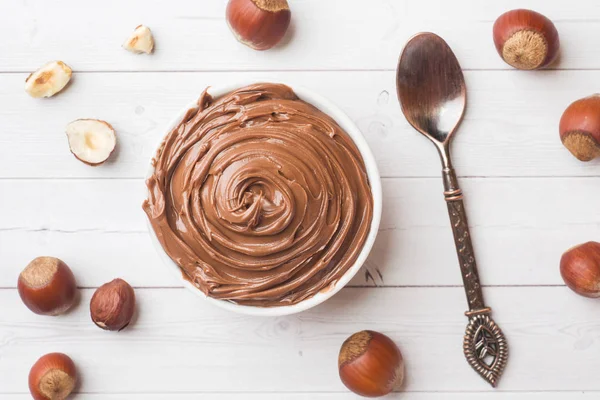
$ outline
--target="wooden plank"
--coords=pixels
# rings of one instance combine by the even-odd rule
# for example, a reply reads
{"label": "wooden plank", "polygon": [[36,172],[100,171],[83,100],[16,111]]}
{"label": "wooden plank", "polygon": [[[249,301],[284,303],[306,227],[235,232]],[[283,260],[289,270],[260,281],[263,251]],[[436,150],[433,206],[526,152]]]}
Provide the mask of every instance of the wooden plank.
{"label": "wooden plank", "polygon": [[[254,318],[228,313],[204,302],[182,289],[148,289],[136,291],[140,312],[132,326],[121,333],[103,332],[90,322],[87,307],[92,291],[83,289],[81,304],[71,314],[60,317],[39,317],[27,311],[13,289],[0,291],[0,303],[4,309],[0,316],[0,387],[3,393],[26,393],[26,375],[32,363],[42,354],[53,351],[67,352],[78,365],[82,375],[81,391],[85,393],[143,393],[250,392],[346,392],[339,379],[336,364],[339,347],[346,337],[360,329],[375,329],[389,335],[402,349],[406,362],[406,392],[485,392],[493,390],[469,368],[462,353],[462,337],[466,323],[464,295],[461,288],[355,288],[345,290],[317,308],[299,315],[280,318]],[[600,384],[596,377],[599,368],[597,302],[574,295],[565,288],[549,287],[525,288],[504,288],[490,288],[486,292],[488,302],[494,307],[495,317],[509,340],[511,355],[506,371],[497,391],[599,391]]]}
{"label": "wooden plank", "polygon": [[[143,180],[0,180],[0,256],[3,266],[0,270],[0,287],[15,287],[18,274],[31,259],[40,255],[56,255],[73,267],[82,287],[95,287],[117,276],[128,279],[134,286],[180,286],[179,282],[161,264],[146,233],[146,218],[140,206],[145,195]],[[478,256],[482,281],[488,285],[546,285],[563,284],[558,271],[559,255],[574,244],[596,239],[600,212],[598,208],[585,206],[587,199],[600,198],[600,178],[538,179],[471,178],[462,180],[475,248]],[[461,281],[446,209],[441,193],[441,182],[437,179],[384,179],[384,211],[378,239],[366,266],[353,281],[352,285],[460,285]]]}
{"label": "wooden plank", "polygon": [[[206,86],[229,84],[234,81],[281,81],[310,88],[329,98],[343,109],[355,122],[368,140],[383,177],[439,177],[441,168],[433,146],[410,127],[402,115],[395,93],[395,73],[376,72],[297,72],[245,73],[242,78],[239,73],[116,73],[78,74],[67,90],[55,98],[43,100],[32,99],[23,90],[24,74],[0,74],[0,98],[2,135],[0,141],[0,177],[45,178],[67,177],[120,178],[145,176],[152,156],[170,121],[180,109],[194,100]],[[510,71],[478,71],[465,73],[469,89],[469,108],[463,125],[456,137],[453,148],[454,165],[461,176],[599,176],[598,162],[580,163],[561,144],[558,133],[558,123],[561,115],[570,102],[591,93],[590,83],[598,80],[598,73],[593,71],[545,71],[534,75]],[[87,117],[105,119],[114,125],[118,135],[118,150],[109,163],[97,168],[90,167],[76,160],[69,151],[64,129],[71,120]]]}
{"label": "wooden plank", "polygon": [[163,265],[151,243],[147,232],[101,231],[76,231],[70,232],[47,230],[40,231],[0,231],[0,254],[4,259],[3,266],[0,270],[0,287],[16,287],[19,272],[34,258],[43,255],[57,256],[64,260],[75,273],[77,282],[80,287],[96,287],[117,277],[124,279],[134,286],[169,287],[182,287],[182,282]]}
{"label": "wooden plank", "polygon": [[[596,0],[579,0],[576,7],[564,7],[562,3],[543,0],[513,0],[489,3],[476,0],[399,2],[380,0],[370,0],[367,6],[359,1],[335,0],[305,0],[292,2],[293,21],[286,45],[269,52],[256,52],[237,43],[230,32],[224,19],[226,2],[221,0],[204,0],[200,5],[192,0],[132,0],[125,2],[109,0],[96,4],[87,4],[73,0],[9,2],[0,17],[0,36],[11,39],[0,42],[1,71],[31,71],[46,61],[60,58],[78,70],[96,71],[101,70],[226,70],[379,69],[393,70],[400,52],[408,38],[420,31],[432,30],[445,37],[456,52],[464,68],[472,69],[508,69],[497,54],[492,39],[492,23],[502,13],[513,8],[533,8],[553,19],[561,35],[562,55],[558,68],[600,68],[600,56],[593,40],[581,40],[595,36],[600,28],[600,6]],[[156,53],[150,57],[136,56],[125,52],[120,46],[133,29],[141,22],[151,27],[156,37]]]}

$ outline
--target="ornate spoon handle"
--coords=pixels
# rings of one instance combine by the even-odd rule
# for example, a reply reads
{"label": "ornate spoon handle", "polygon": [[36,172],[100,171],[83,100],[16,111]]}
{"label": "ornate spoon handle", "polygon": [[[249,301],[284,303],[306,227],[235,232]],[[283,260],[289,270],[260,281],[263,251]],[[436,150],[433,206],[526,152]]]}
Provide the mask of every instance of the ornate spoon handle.
{"label": "ornate spoon handle", "polygon": [[456,174],[448,162],[443,172],[445,190],[444,194],[447,204],[464,286],[469,308],[466,314],[469,320],[464,338],[463,349],[467,360],[473,369],[494,387],[502,373],[506,364],[508,355],[508,349],[505,337],[501,330],[491,318],[491,308],[485,306],[470,234],[464,206],[462,192],[458,185]]}

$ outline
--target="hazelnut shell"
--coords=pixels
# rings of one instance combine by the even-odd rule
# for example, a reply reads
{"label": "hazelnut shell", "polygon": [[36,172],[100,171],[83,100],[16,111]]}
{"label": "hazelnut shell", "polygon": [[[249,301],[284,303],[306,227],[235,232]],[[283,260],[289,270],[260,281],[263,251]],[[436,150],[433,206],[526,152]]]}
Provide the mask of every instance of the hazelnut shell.
{"label": "hazelnut shell", "polygon": [[20,296],[23,302],[32,312],[42,315],[58,315],[64,313],[71,308],[75,301],[77,290],[76,282],[73,274],[69,267],[60,259],[52,257],[38,257],[29,263],[19,276],[17,288]]}
{"label": "hazelnut shell", "polygon": [[367,397],[380,397],[388,394],[402,385],[404,377],[404,364],[402,355],[396,344],[388,336],[372,331],[361,331],[348,338],[342,345],[338,360],[338,365],[340,377],[345,386],[356,394]]}
{"label": "hazelnut shell", "polygon": [[286,0],[229,0],[226,11],[226,17],[229,27],[240,42],[256,50],[267,50],[279,43],[284,36],[290,24],[291,18],[291,12],[288,4]]}
{"label": "hazelnut shell", "polygon": [[600,243],[591,241],[577,246],[570,249],[563,254],[560,263],[560,272],[563,279],[567,286],[575,292],[585,297],[596,298],[600,297]]}
{"label": "hazelnut shell", "polygon": [[61,353],[50,353],[40,358],[31,368],[28,380],[30,392],[34,400],[62,400],[68,397],[74,389],[77,383],[77,373],[75,365],[69,356]]}
{"label": "hazelnut shell", "polygon": [[565,111],[562,116],[559,128],[561,141],[568,150],[578,159],[582,161],[590,161],[595,158],[600,157],[600,95],[596,94],[573,102]]}
{"label": "hazelnut shell", "polygon": [[518,9],[504,13],[496,21],[493,28],[494,43],[499,54],[505,62],[518,69],[531,70],[547,67],[557,58],[560,44],[558,31],[552,21],[543,15],[532,10]]}

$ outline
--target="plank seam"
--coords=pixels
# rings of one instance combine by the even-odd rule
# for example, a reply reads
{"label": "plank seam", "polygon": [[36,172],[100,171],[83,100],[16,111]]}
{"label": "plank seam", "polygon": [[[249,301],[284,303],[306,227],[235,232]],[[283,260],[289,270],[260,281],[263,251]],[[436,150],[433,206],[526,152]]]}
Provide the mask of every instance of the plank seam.
{"label": "plank seam", "polygon": [[[347,285],[342,289],[424,289],[434,289],[457,288],[462,288],[463,286],[459,284],[454,285],[391,285],[381,286],[359,285]],[[564,284],[503,284],[496,285],[492,284],[490,285],[482,285],[483,288],[516,288],[520,289],[531,288],[563,288],[567,286]],[[135,286],[134,284],[133,288],[137,290],[187,290],[187,288],[183,286]],[[78,290],[95,290],[100,286],[78,286]],[[0,290],[17,290],[17,286],[0,286]]]}
{"label": "plank seam", "polygon": [[[109,69],[103,70],[73,70],[73,73],[80,74],[128,74],[137,73],[141,74],[146,73],[289,73],[316,73],[363,72],[367,73],[372,72],[395,72],[396,70],[392,68],[340,69],[332,68],[324,68],[322,69],[183,69],[179,70],[163,69],[131,70],[113,70]],[[466,72],[500,72],[519,73],[513,69],[507,68],[463,68],[462,70]],[[589,68],[546,68],[542,71],[600,71],[600,67],[591,67]],[[32,70],[0,70],[0,75],[5,74],[30,74]]]}

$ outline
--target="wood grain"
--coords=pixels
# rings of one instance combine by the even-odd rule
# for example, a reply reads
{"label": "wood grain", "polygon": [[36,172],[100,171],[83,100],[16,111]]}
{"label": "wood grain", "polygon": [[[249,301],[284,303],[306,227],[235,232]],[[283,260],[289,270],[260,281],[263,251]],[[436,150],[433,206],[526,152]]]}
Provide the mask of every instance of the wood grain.
{"label": "wood grain", "polygon": [[[0,319],[0,386],[5,393],[22,393],[27,391],[25,377],[31,365],[41,354],[51,351],[62,351],[70,354],[82,372],[81,391],[87,393],[183,393],[227,391],[236,392],[346,392],[338,377],[336,362],[339,347],[346,337],[361,329],[374,328],[392,337],[402,349],[407,364],[405,391],[491,392],[464,361],[461,346],[466,320],[462,313],[466,308],[462,288],[347,288],[317,308],[296,316],[277,318],[253,318],[225,312],[197,298],[184,289],[138,289],[139,318],[127,330],[112,334],[96,328],[90,321],[87,307],[92,291],[83,289],[81,303],[70,315],[54,318],[37,316],[25,310],[15,290],[0,290],[0,304],[4,305]],[[486,294],[490,303],[494,305],[494,318],[502,325],[510,344],[511,357],[498,391],[600,390],[600,384],[596,378],[599,366],[597,334],[600,324],[596,319],[598,302],[573,295],[567,288],[488,288]]]}
{"label": "wood grain", "polygon": [[[394,72],[284,72],[262,73],[114,73],[76,74],[68,89],[53,99],[32,99],[22,90],[26,74],[0,74],[0,103],[4,109],[0,116],[0,177],[45,178],[67,177],[118,178],[145,177],[149,162],[169,123],[179,110],[195,100],[205,87],[222,85],[234,82],[278,81],[310,88],[333,101],[352,118],[365,136],[377,160],[382,177],[440,177],[441,170],[435,151],[427,140],[410,127],[402,115],[396,96]],[[600,162],[580,163],[561,144],[558,132],[558,122],[564,110],[573,100],[591,94],[590,82],[597,80],[599,73],[590,71],[543,71],[534,75],[517,71],[477,71],[465,73],[468,90],[468,104],[466,118],[454,139],[453,158],[457,173],[461,176],[598,176]],[[94,169],[76,160],[69,151],[64,129],[71,120],[90,117],[107,120],[116,128],[118,140],[117,152],[107,164]]]}

